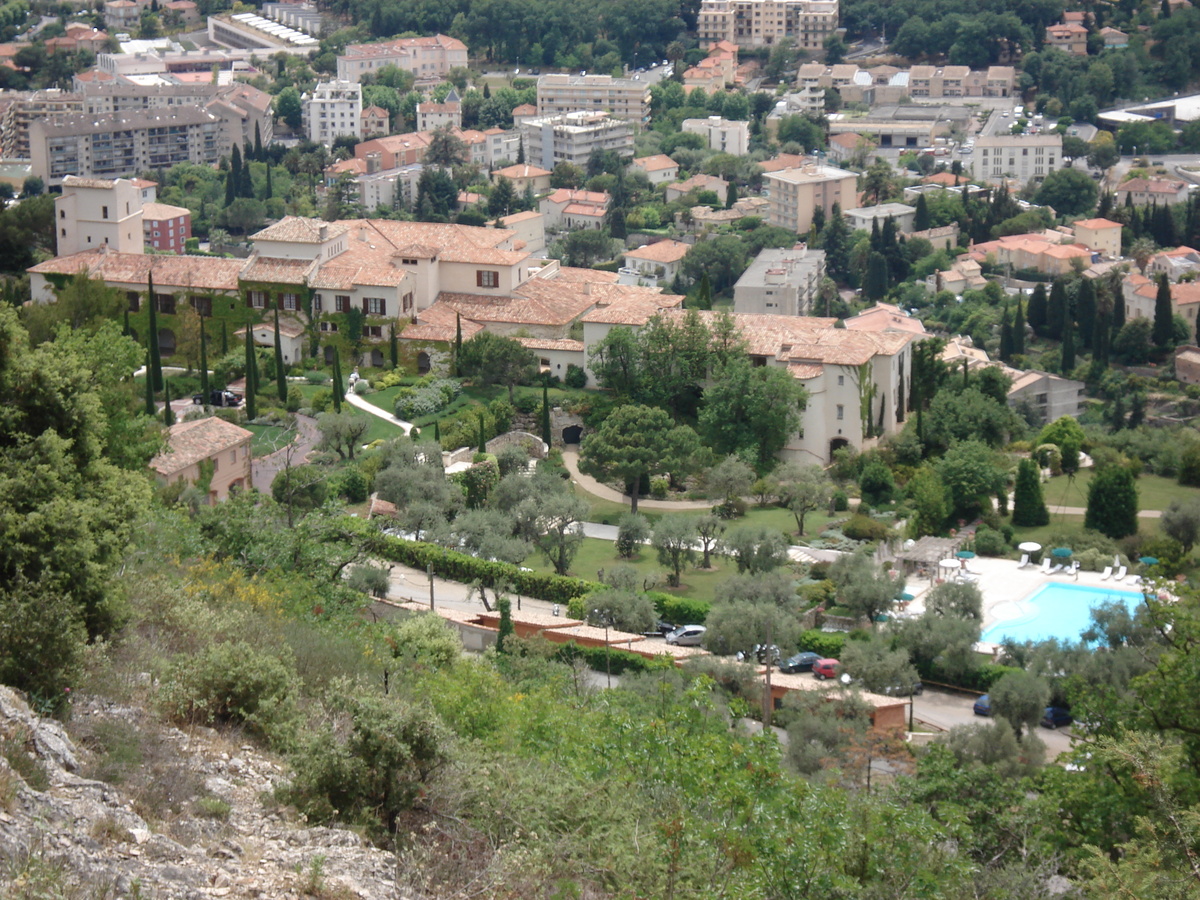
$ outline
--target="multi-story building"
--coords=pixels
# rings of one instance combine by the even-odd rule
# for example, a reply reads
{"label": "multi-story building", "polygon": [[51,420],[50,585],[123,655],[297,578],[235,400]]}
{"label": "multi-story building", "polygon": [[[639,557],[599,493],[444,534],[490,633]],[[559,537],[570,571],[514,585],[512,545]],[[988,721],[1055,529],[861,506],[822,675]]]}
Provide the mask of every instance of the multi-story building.
{"label": "multi-story building", "polygon": [[539,212],[544,216],[544,228],[549,231],[572,230],[583,227],[599,226],[606,215],[611,198],[608,193],[560,188],[547,195],[539,200]]}
{"label": "multi-story building", "polygon": [[355,82],[336,81],[318,83],[311,95],[306,94],[302,97],[303,117],[303,127],[310,140],[329,147],[338,136],[350,136],[361,140],[362,114],[362,86]]}
{"label": "multi-story building", "polygon": [[763,249],[738,280],[734,288],[734,310],[738,313],[796,316],[809,315],[812,311],[820,283],[825,273],[825,253],[821,250],[811,250],[801,243],[790,249]]}
{"label": "multi-story building", "polygon": [[451,91],[442,103],[429,102],[416,104],[418,131],[429,131],[439,127],[462,128],[462,107],[460,99],[455,91]]}
{"label": "multi-story building", "polygon": [[133,0],[109,0],[104,7],[104,20],[106,28],[111,32],[116,33],[120,32],[129,33],[137,30],[140,26],[141,6]]}
{"label": "multi-story building", "polygon": [[365,137],[369,135],[386,135],[390,127],[390,116],[386,110],[380,107],[372,105],[363,110],[362,115],[361,133]]}
{"label": "multi-story building", "polygon": [[702,0],[698,20],[698,31],[701,44],[705,48],[725,40],[745,49],[773,45],[784,39],[791,39],[797,48],[807,51],[821,51],[825,40],[836,32],[838,25],[839,3],[835,0]]}
{"label": "multi-story building", "polygon": [[221,156],[230,152],[232,145],[222,142],[223,120],[204,109],[195,106],[101,116],[78,114],[65,116],[56,121],[37,119],[30,124],[31,171],[51,186],[59,186],[67,175],[108,178],[129,177],[148,170],[167,169],[176,164],[189,162],[201,165],[216,165]]}
{"label": "multi-story building", "polygon": [[989,179],[1010,179],[1021,183],[1038,182],[1062,164],[1062,136],[1056,133],[1034,134],[1004,134],[982,135],[976,139],[972,170],[977,177]]}
{"label": "multi-story building", "polygon": [[789,169],[768,173],[763,177],[769,203],[767,218],[769,223],[802,234],[810,229],[816,209],[821,208],[827,217],[832,214],[835,203],[844,208],[854,203],[857,179],[854,173],[824,165],[807,165],[800,168]]}
{"label": "multi-story building", "polygon": [[683,85],[689,93],[698,87],[709,94],[716,93],[735,81],[738,64],[738,45],[725,41],[720,41],[710,46],[708,55],[694,66],[686,69],[683,75]]}
{"label": "multi-story building", "polygon": [[527,161],[542,168],[552,171],[557,163],[565,162],[584,167],[593,151],[613,151],[623,157],[632,157],[634,138],[633,125],[628,121],[614,118],[604,111],[580,111],[526,121],[521,128],[525,143]]}
{"label": "multi-story building", "polygon": [[631,164],[631,170],[637,170],[644,173],[651,185],[656,185],[673,182],[679,174],[679,164],[668,156],[662,154],[658,154],[633,160]]}
{"label": "multi-story building", "polygon": [[7,107],[0,125],[0,152],[8,159],[31,159],[30,134],[30,123],[36,120],[54,120],[66,114],[84,112],[84,99],[81,94],[52,89],[17,96]]}
{"label": "multi-story building", "polygon": [[795,95],[787,95],[789,102],[798,107],[806,105],[814,112],[822,108],[825,89],[836,88],[846,102],[868,102],[873,105],[898,103],[904,96],[915,100],[981,97],[1010,97],[1016,92],[1016,70],[1010,66],[992,66],[985,70],[972,70],[964,66],[939,66],[920,65],[905,69],[884,65],[863,69],[851,63],[829,66],[819,63],[805,63],[799,67],[796,85],[802,97],[792,100]]}
{"label": "multi-story building", "polygon": [[135,182],[125,179],[107,180],[68,176],[62,182],[63,192],[55,198],[55,229],[57,253],[62,256],[105,246],[118,253],[139,254],[143,252],[143,204],[141,191]]}
{"label": "multi-story building", "polygon": [[1129,204],[1138,206],[1156,204],[1170,205],[1187,202],[1190,188],[1187,182],[1175,179],[1138,177],[1127,180],[1118,186],[1115,193],[1117,205]]}
{"label": "multi-story building", "polygon": [[624,255],[625,265],[619,272],[623,283],[631,283],[654,286],[662,282],[672,282],[679,272],[683,260],[692,245],[672,240],[663,240],[631,250],[626,250]]}
{"label": "multi-story building", "polygon": [[1083,56],[1087,55],[1087,45],[1088,31],[1086,27],[1076,22],[1067,22],[1069,23],[1049,25],[1045,30],[1045,42],[1047,46],[1057,48],[1069,54]]}
{"label": "multi-story building", "polygon": [[144,246],[156,251],[182,253],[186,250],[186,241],[192,236],[191,227],[191,212],[186,208],[155,202],[142,205],[142,221]]}
{"label": "multi-story building", "polygon": [[682,123],[682,132],[693,133],[704,137],[710,149],[739,156],[747,154],[749,149],[749,123],[745,121],[731,121],[718,116],[711,116],[701,119],[685,119]]}
{"label": "multi-story building", "polygon": [[650,93],[647,84],[639,80],[615,78],[610,75],[588,75],[548,74],[539,76],[537,90],[537,107],[539,116],[549,116],[580,111],[603,110],[616,117],[639,122],[645,122],[649,116]]}
{"label": "multi-story building", "polygon": [[914,227],[916,208],[905,204],[892,202],[874,206],[843,210],[843,215],[850,224],[852,229],[871,231],[877,224],[880,228],[886,220],[891,219],[898,233],[903,234],[911,233]]}
{"label": "multi-story building", "polygon": [[[151,460],[150,467],[161,484],[181,482],[194,485],[203,480],[207,485],[206,503],[213,505],[228,498],[232,492],[249,489],[252,485],[251,432],[216,416],[180,422],[170,427],[165,449]],[[205,467],[211,467],[206,477]]]}
{"label": "multi-story building", "polygon": [[348,45],[337,61],[339,80],[358,83],[364,75],[389,65],[411,72],[419,82],[435,82],[443,79],[453,67],[467,67],[468,55],[466,44],[446,35],[438,34],[432,37],[406,38],[376,43]]}

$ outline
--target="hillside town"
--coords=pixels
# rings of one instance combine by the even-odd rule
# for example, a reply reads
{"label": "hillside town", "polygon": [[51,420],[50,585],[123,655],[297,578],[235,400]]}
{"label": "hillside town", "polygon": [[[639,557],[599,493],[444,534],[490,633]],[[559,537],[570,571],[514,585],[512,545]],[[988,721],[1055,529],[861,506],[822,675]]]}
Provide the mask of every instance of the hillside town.
{"label": "hillside town", "polygon": [[609,898],[614,897],[1198,898],[1200,558],[1200,10],[1188,0],[959,6],[936,0],[615,0],[594,9],[552,0],[434,6],[379,0],[108,0],[104,3],[12,0],[0,7],[0,879],[5,897]]}

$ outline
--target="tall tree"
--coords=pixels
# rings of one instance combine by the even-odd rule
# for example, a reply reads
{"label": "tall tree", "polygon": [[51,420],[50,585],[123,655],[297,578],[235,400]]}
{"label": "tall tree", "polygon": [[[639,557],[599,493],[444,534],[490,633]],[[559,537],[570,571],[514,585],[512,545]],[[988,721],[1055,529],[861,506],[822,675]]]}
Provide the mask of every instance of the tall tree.
{"label": "tall tree", "polygon": [[148,276],[148,325],[147,344],[150,354],[150,374],[155,392],[162,391],[163,381],[161,353],[157,315],[157,304],[153,281],[152,271]]}
{"label": "tall tree", "polygon": [[866,276],[864,284],[864,295],[868,300],[877,301],[886,296],[889,288],[889,272],[886,258],[882,253],[872,250],[868,257]]}
{"label": "tall tree", "polygon": [[149,352],[147,351],[145,355],[144,403],[144,410],[147,416],[156,417],[157,411],[155,400]]}
{"label": "tall tree", "polygon": [[399,365],[398,342],[394,324],[389,327],[389,358],[392,371],[398,370]]}
{"label": "tall tree", "polygon": [[453,373],[454,377],[461,377],[461,366],[460,362],[462,353],[463,342],[461,318],[461,314],[456,312],[456,327],[453,362]]}
{"label": "tall tree", "polygon": [[1012,328],[1012,335],[1013,353],[1017,355],[1023,355],[1025,352],[1026,342],[1026,320],[1023,303],[1018,295],[1015,306],[1015,310]]}
{"label": "tall tree", "polygon": [[924,193],[918,195],[915,205],[915,213],[913,225],[914,231],[925,231],[931,228],[931,218]]}
{"label": "tall tree", "polygon": [[254,159],[260,161],[264,161],[263,146],[259,122],[256,119],[254,134]]}
{"label": "tall tree", "polygon": [[1112,465],[1103,468],[1096,472],[1089,483],[1085,527],[1102,533],[1115,540],[1137,533],[1138,494],[1133,475],[1126,466]]}
{"label": "tall tree", "polygon": [[203,317],[201,317],[200,338],[200,391],[203,401],[206,406],[210,401],[210,385],[208,369],[207,352],[207,340]]}
{"label": "tall tree", "polygon": [[1058,277],[1052,284],[1047,305],[1047,321],[1046,326],[1047,336],[1053,340],[1062,340],[1064,328],[1069,319],[1068,300],[1064,279]]}
{"label": "tall tree", "polygon": [[1046,290],[1044,284],[1039,282],[1034,288],[1029,301],[1027,316],[1028,323],[1036,335],[1045,337],[1046,333],[1048,311]]}
{"label": "tall tree", "polygon": [[1001,360],[1007,363],[1011,361],[1013,354],[1013,333],[1011,324],[1009,318],[1009,311],[1006,303],[1002,310],[1002,314],[1000,330],[999,355]]}
{"label": "tall tree", "polygon": [[1152,338],[1154,345],[1161,353],[1170,349],[1173,338],[1173,308],[1170,284],[1166,274],[1162,272],[1159,276],[1154,311]]}
{"label": "tall tree", "polygon": [[1064,328],[1061,350],[1061,366],[1063,374],[1069,376],[1074,369],[1076,362],[1075,339],[1075,327],[1073,322],[1067,321]]}
{"label": "tall tree", "polygon": [[487,331],[482,331],[462,345],[458,368],[461,376],[479,379],[483,384],[500,384],[508,387],[509,403],[513,402],[515,385],[531,382],[537,376],[537,357],[516,339],[503,337]]}
{"label": "tall tree", "polygon": [[541,436],[543,441],[548,447],[552,447],[552,441],[550,411],[548,393],[548,385],[543,383],[543,393],[541,413]]}
{"label": "tall tree", "polygon": [[164,383],[164,397],[163,424],[169,428],[175,424],[175,417],[171,405],[171,397],[169,383]]}
{"label": "tall tree", "polygon": [[277,386],[277,393],[280,403],[286,403],[287,397],[287,386],[286,369],[283,358],[278,306],[274,311],[274,358]]}
{"label": "tall tree", "polygon": [[672,422],[665,410],[634,404],[618,406],[597,430],[585,438],[582,445],[580,467],[583,472],[603,480],[617,480],[631,495],[631,512],[637,512],[639,486],[643,478],[666,472],[665,463],[672,453],[671,440]]}
{"label": "tall tree", "polygon": [[1093,349],[1096,317],[1096,290],[1092,279],[1085,276],[1081,278],[1075,302],[1075,311],[1074,318],[1078,325],[1080,341],[1082,346],[1087,349]]}
{"label": "tall tree", "polygon": [[1012,524],[1019,527],[1039,527],[1049,524],[1050,518],[1043,497],[1040,480],[1040,472],[1036,463],[1029,459],[1024,459],[1019,463],[1015,487]]}
{"label": "tall tree", "polygon": [[229,351],[228,336],[227,325],[226,321],[222,318],[221,327],[221,354],[223,357],[228,355]]}
{"label": "tall tree", "polygon": [[257,419],[257,397],[255,373],[256,366],[253,333],[253,323],[248,322],[246,327],[245,346],[244,350],[245,356],[245,390],[244,394],[246,415],[249,420]]}
{"label": "tall tree", "polygon": [[342,410],[343,401],[345,394],[340,362],[340,353],[337,347],[333,346],[333,352],[332,375],[333,379],[332,390],[333,407],[335,413],[340,413]]}

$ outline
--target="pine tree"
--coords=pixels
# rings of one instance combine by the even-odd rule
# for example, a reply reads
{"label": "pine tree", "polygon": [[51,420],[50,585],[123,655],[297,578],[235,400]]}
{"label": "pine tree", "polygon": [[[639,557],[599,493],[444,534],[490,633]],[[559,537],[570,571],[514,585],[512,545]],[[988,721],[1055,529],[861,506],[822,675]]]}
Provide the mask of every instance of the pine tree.
{"label": "pine tree", "polygon": [[175,417],[171,405],[171,396],[168,382],[164,386],[164,400],[163,419],[164,425],[168,428],[175,424]]}
{"label": "pine tree", "polygon": [[1153,343],[1161,352],[1165,352],[1170,347],[1173,333],[1173,314],[1171,290],[1167,277],[1164,273],[1159,275],[1158,282],[1158,288],[1156,296],[1152,334]]}
{"label": "pine tree", "polygon": [[541,423],[542,437],[543,442],[549,447],[552,446],[551,435],[551,428],[550,411],[548,395],[548,385],[543,384],[543,397]]}
{"label": "pine tree", "polygon": [[286,371],[282,352],[278,306],[274,311],[274,323],[275,327],[274,342],[274,351],[278,398],[281,403],[286,403],[288,386],[287,387]]}
{"label": "pine tree", "polygon": [[151,370],[150,356],[148,350],[145,355],[145,379],[144,383],[145,389],[145,411],[148,416],[155,417],[157,411],[154,397],[153,382]]}
{"label": "pine tree", "polygon": [[914,231],[925,231],[931,229],[931,219],[924,193],[918,195],[915,205],[915,212],[913,226]]}
{"label": "pine tree", "polygon": [[1062,340],[1064,328],[1068,321],[1068,300],[1063,279],[1059,278],[1054,281],[1051,288],[1047,305],[1047,319],[1046,328],[1048,336],[1053,340]]}
{"label": "pine tree", "polygon": [[1031,459],[1024,459],[1019,463],[1014,493],[1014,501],[1012,517],[1012,525],[1019,527],[1040,527],[1049,524],[1050,519],[1041,490],[1040,473],[1036,464]]}
{"label": "pine tree", "polygon": [[162,390],[163,382],[161,355],[157,317],[156,301],[152,273],[148,277],[148,296],[149,318],[147,341],[150,354],[150,374],[155,392]]}
{"label": "pine tree", "polygon": [[210,386],[208,372],[207,349],[207,338],[203,318],[201,318],[200,337],[200,392],[205,404],[210,403]]}
{"label": "pine tree", "polygon": [[1068,376],[1074,370],[1076,362],[1075,341],[1075,328],[1073,322],[1067,321],[1064,327],[1061,349],[1061,365],[1063,375]]}
{"label": "pine tree", "polygon": [[454,349],[453,370],[454,377],[461,377],[459,362],[461,357],[463,341],[462,336],[461,315],[456,312],[456,332]]}
{"label": "pine tree", "polygon": [[257,419],[257,395],[255,379],[255,355],[253,339],[253,323],[247,323],[245,341],[245,405],[246,415],[249,420]]}
{"label": "pine tree", "polygon": [[1082,347],[1089,349],[1093,348],[1094,338],[1094,328],[1096,312],[1096,294],[1093,280],[1085,276],[1081,280],[1076,298],[1074,319],[1078,324],[1080,340]]}
{"label": "pine tree", "polygon": [[342,410],[342,403],[345,394],[340,363],[340,354],[336,346],[333,349],[333,381],[332,392],[334,412],[340,414]]}
{"label": "pine tree", "polygon": [[264,161],[264,152],[261,135],[260,124],[256,120],[254,134],[254,159],[260,161]]}
{"label": "pine tree", "polygon": [[1138,392],[1132,395],[1130,403],[1130,412],[1128,420],[1128,427],[1132,429],[1140,426],[1144,422],[1145,416],[1145,394]]}
{"label": "pine tree", "polygon": [[392,371],[397,370],[399,365],[398,350],[398,340],[396,334],[394,325],[389,327],[389,352]]}
{"label": "pine tree", "polygon": [[688,308],[700,310],[712,310],[712,298],[711,283],[709,275],[706,269],[703,273],[693,298],[687,304]]}
{"label": "pine tree", "polygon": [[1014,355],[1023,355],[1025,352],[1026,330],[1026,322],[1023,304],[1018,296],[1015,310],[1012,329]]}
{"label": "pine tree", "polygon": [[1044,283],[1038,283],[1034,288],[1029,301],[1027,316],[1029,325],[1037,336],[1045,336],[1047,321],[1047,298]]}

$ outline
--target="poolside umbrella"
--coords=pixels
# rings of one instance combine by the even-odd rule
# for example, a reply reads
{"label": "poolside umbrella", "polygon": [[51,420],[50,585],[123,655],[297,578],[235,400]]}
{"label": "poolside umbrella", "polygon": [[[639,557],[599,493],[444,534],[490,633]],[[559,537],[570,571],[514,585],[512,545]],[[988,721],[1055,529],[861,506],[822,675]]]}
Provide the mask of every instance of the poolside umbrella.
{"label": "poolside umbrella", "polygon": [[1155,558],[1146,556],[1148,557],[1141,557],[1140,560],[1141,563],[1147,566],[1151,566],[1159,564],[1159,560]]}
{"label": "poolside umbrella", "polygon": [[1053,556],[1057,558],[1068,558],[1072,556],[1072,549],[1060,547],[1051,551]]}
{"label": "poolside umbrella", "polygon": [[901,602],[907,602],[911,601],[915,599],[915,595],[905,592],[900,594],[897,600]]}
{"label": "poolside umbrella", "polygon": [[957,552],[956,557],[963,560],[972,559],[976,557],[975,553],[971,551],[962,550]]}
{"label": "poolside umbrella", "polygon": [[958,559],[942,559],[939,564],[940,567],[944,569],[956,569],[960,568],[960,563]]}
{"label": "poolside umbrella", "polygon": [[1027,541],[1019,544],[1017,548],[1023,552],[1034,553],[1041,550],[1043,548],[1039,543],[1031,541]]}

